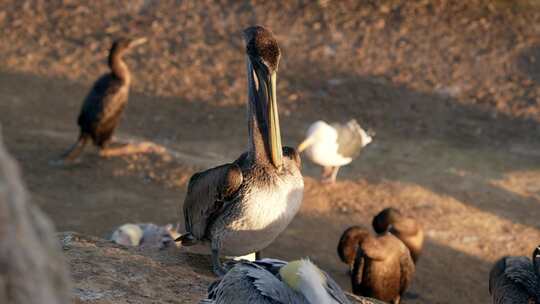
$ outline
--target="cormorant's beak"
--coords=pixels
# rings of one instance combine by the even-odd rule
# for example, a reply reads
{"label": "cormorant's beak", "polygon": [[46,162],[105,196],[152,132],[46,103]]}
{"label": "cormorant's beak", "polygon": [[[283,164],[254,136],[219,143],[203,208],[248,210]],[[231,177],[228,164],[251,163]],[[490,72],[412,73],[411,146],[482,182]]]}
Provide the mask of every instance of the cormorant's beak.
{"label": "cormorant's beak", "polygon": [[131,48],[138,46],[147,42],[149,40],[145,37],[141,37],[141,38],[136,39],[132,41],[131,42],[129,45],[130,49]]}
{"label": "cormorant's beak", "polygon": [[257,107],[259,107],[266,121],[267,127],[267,132],[265,140],[270,153],[270,159],[273,165],[277,168],[281,168],[283,161],[283,157],[278,110],[276,92],[276,83],[277,73],[274,71],[269,71],[268,67],[259,60],[250,58],[251,65],[250,65],[254,72],[254,79],[257,83],[256,87],[257,89]]}
{"label": "cormorant's beak", "polygon": [[304,141],[298,145],[297,149],[299,153],[300,153],[313,144],[314,140],[314,138],[315,137],[311,136],[307,138]]}

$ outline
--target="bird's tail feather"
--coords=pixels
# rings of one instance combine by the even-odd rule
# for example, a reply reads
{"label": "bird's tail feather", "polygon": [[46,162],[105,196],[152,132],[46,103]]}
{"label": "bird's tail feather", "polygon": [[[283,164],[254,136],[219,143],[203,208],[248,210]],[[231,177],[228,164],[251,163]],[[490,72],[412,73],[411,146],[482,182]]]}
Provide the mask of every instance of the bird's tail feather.
{"label": "bird's tail feather", "polygon": [[74,144],[66,151],[61,155],[61,159],[68,161],[72,161],[78,157],[83,150],[88,140],[88,137],[84,135],[80,135],[76,143]]}

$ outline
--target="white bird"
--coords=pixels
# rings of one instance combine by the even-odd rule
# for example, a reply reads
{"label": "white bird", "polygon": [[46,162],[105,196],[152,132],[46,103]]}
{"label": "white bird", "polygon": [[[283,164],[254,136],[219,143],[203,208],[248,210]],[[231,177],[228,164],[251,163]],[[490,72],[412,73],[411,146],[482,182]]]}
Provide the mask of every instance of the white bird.
{"label": "white bird", "polygon": [[158,248],[163,248],[173,243],[173,237],[171,234],[173,230],[173,225],[159,226],[151,223],[143,224],[132,224],[128,223],[117,228],[111,235],[110,240],[118,244],[126,246],[140,246]]}
{"label": "white bird", "polygon": [[373,133],[365,131],[354,118],[345,124],[336,123],[330,124],[323,121],[318,121],[312,124],[308,129],[306,138],[298,147],[299,152],[305,151],[306,156],[313,162],[323,167],[322,178],[322,182],[329,183],[335,182],[338,171],[340,167],[348,164],[359,155],[362,149],[372,141]]}
{"label": "white bird", "polygon": [[[345,294],[336,282],[327,274],[310,261],[305,259],[288,262],[275,259],[264,259],[253,262],[239,262],[232,267],[223,278],[213,283],[209,288],[208,298],[200,302],[200,304],[230,304],[234,303],[273,304],[289,303],[294,304],[351,304]],[[356,302],[366,304],[373,303],[381,303],[367,298],[358,298]]]}

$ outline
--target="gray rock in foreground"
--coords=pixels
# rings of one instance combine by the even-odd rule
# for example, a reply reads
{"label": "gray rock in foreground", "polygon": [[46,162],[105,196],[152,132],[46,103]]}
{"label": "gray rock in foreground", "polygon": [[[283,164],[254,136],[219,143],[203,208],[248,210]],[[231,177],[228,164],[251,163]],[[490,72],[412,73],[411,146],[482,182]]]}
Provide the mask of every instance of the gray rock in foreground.
{"label": "gray rock in foreground", "polygon": [[62,304],[70,302],[70,283],[67,266],[63,257],[51,223],[39,209],[28,202],[28,195],[22,182],[18,166],[14,160],[8,154],[2,142],[0,133],[0,303],[19,304]]}

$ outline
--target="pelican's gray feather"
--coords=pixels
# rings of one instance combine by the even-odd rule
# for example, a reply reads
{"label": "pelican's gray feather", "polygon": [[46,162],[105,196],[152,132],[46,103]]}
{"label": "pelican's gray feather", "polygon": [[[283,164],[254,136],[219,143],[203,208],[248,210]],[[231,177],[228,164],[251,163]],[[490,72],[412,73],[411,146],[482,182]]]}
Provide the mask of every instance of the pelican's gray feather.
{"label": "pelican's gray feather", "polygon": [[246,275],[254,279],[253,283],[261,293],[261,295],[266,296],[274,300],[278,303],[307,303],[307,300],[300,294],[294,291],[270,272],[257,265],[251,264],[245,264],[248,268]]}
{"label": "pelican's gray feather", "polygon": [[300,304],[307,303],[304,297],[287,286],[275,276],[264,268],[254,263],[244,262],[240,262],[233,267],[218,283],[213,285],[209,291],[209,297],[215,302],[208,302],[217,304],[228,303],[246,303],[269,304],[282,304],[287,303]]}
{"label": "pelican's gray feather", "polygon": [[324,272],[324,274],[326,281],[327,285],[325,287],[326,290],[331,296],[333,298],[340,304],[349,304],[350,302],[345,295],[343,291],[340,287],[328,274]]}
{"label": "pelican's gray feather", "polygon": [[527,257],[503,257],[495,263],[490,272],[489,281],[489,291],[492,296],[493,303],[498,304],[540,303],[540,282],[538,276],[534,271],[533,264]]}
{"label": "pelican's gray feather", "polygon": [[[506,260],[506,267],[504,271],[504,275],[517,284],[521,286],[531,295],[538,297],[540,296],[540,283],[538,275],[535,273],[533,263],[529,258],[525,257],[508,257]],[[537,299],[540,301],[540,298]]]}
{"label": "pelican's gray feather", "polygon": [[[252,262],[239,262],[232,267],[222,279],[216,281],[210,285],[208,292],[208,299],[201,301],[200,304],[229,304],[233,303],[272,304],[283,304],[287,303],[296,304],[310,304],[305,296],[299,292],[294,291],[289,285],[282,281],[279,273],[281,268],[288,264],[287,262],[275,259],[263,259]],[[352,303],[363,304],[380,304],[384,303],[373,299],[351,295],[347,296],[345,294],[336,282],[325,272],[321,271],[325,277],[326,285],[323,287],[333,300],[332,303],[341,304],[350,304],[352,298]]]}
{"label": "pelican's gray feather", "polygon": [[277,259],[268,258],[264,258],[253,262],[254,263],[270,272],[274,275],[276,276],[279,274],[279,270],[284,266],[288,263],[287,262]]}
{"label": "pelican's gray feather", "polygon": [[184,213],[186,230],[198,239],[205,238],[208,226],[214,219],[216,215],[221,213],[227,206],[230,201],[230,197],[235,194],[242,184],[243,178],[241,169],[235,164],[227,164],[194,174],[190,179],[184,205]]}

